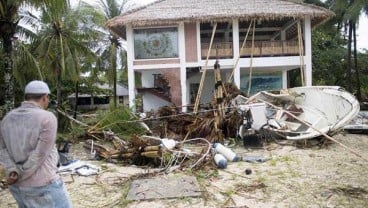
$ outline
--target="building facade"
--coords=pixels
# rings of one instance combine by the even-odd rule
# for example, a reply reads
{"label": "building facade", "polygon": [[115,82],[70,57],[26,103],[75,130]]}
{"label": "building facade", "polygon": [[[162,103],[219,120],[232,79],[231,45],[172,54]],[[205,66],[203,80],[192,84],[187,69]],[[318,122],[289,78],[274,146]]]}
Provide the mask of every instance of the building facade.
{"label": "building facade", "polygon": [[[142,99],[143,111],[154,110],[165,105],[171,105],[180,106],[182,111],[187,111],[189,106],[194,104],[202,78],[204,78],[200,102],[203,106],[211,101],[216,83],[213,69],[216,61],[220,64],[220,71],[222,82],[231,82],[247,94],[252,94],[261,90],[268,90],[288,88],[288,71],[293,70],[299,70],[303,85],[312,85],[312,61],[311,34],[312,28],[322,23],[334,15],[331,11],[316,6],[284,0],[232,0],[228,1],[208,0],[162,0],[129,12],[110,20],[107,25],[112,31],[126,39],[127,47],[129,87],[129,106],[134,106],[138,95]],[[135,86],[135,76],[140,76],[142,82],[140,87]]]}

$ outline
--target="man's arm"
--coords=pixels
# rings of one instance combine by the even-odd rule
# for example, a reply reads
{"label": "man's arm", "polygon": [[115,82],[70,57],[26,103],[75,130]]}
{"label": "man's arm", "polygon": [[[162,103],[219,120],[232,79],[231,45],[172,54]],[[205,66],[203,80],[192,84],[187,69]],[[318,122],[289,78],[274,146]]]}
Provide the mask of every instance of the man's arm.
{"label": "man's arm", "polygon": [[29,157],[25,162],[20,168],[22,171],[22,176],[21,180],[24,180],[31,176],[45,161],[50,154],[55,144],[57,129],[57,120],[55,116],[51,113],[42,121],[41,126],[41,130],[36,148],[31,152]]}
{"label": "man's arm", "polygon": [[10,173],[14,172],[18,174],[18,175],[20,174],[20,170],[17,167],[15,163],[9,154],[8,149],[7,151],[6,145],[3,138],[1,131],[1,127],[0,130],[0,164],[4,166],[5,170],[7,175],[10,175]]}

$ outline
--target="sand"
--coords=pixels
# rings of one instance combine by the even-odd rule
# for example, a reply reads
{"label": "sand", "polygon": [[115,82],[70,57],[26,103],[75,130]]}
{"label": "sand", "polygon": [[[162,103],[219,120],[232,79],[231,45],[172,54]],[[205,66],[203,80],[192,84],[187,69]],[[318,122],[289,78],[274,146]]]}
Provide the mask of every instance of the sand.
{"label": "sand", "polygon": [[[99,166],[102,170],[99,175],[86,177],[65,175],[63,179],[75,208],[94,207],[145,207],[149,208],[160,207],[265,207],[368,207],[368,135],[350,134],[339,134],[333,137],[358,152],[364,159],[356,156],[336,143],[328,142],[321,143],[317,140],[311,140],[306,143],[298,144],[293,142],[283,141],[283,144],[271,142],[262,148],[254,149],[246,149],[241,146],[232,149],[240,156],[261,156],[270,159],[263,163],[251,163],[242,161],[229,163],[227,168],[223,170],[211,170],[194,172],[187,170],[172,174],[181,174],[194,175],[199,182],[202,192],[201,197],[182,197],[170,199],[162,199],[143,201],[127,201],[125,198],[129,190],[132,178],[138,174],[151,173],[156,170],[143,167],[129,166],[124,166],[98,161],[89,160],[89,154],[84,152],[81,144],[72,147],[74,157]],[[9,192],[5,189],[0,191],[0,207],[17,207]],[[246,175],[245,169],[250,169],[252,174]]]}

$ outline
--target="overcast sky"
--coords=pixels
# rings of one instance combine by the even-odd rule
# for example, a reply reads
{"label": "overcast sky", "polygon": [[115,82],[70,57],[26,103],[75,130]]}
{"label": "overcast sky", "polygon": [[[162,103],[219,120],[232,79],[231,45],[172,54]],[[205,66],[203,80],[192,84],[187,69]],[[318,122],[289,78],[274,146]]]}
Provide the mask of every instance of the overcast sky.
{"label": "overcast sky", "polygon": [[[363,14],[360,19],[358,28],[357,33],[357,45],[359,49],[367,49],[368,51],[368,17],[364,14]],[[142,5],[150,3],[154,1],[155,0],[141,0],[137,1],[133,1],[137,3],[138,3]],[[89,3],[92,2],[96,2],[99,0],[84,0],[84,1]],[[72,4],[76,4],[79,0],[71,0],[71,2]]]}
{"label": "overcast sky", "polygon": [[360,19],[359,26],[359,27],[357,31],[358,36],[357,39],[357,47],[359,48],[363,48],[368,50],[368,19],[367,15],[363,14]]}

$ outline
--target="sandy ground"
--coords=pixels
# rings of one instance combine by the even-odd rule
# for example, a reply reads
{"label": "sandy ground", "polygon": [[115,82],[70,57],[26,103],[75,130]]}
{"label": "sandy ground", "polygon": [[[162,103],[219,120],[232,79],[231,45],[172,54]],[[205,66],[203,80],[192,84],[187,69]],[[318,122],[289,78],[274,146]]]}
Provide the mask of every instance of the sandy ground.
{"label": "sandy ground", "polygon": [[[242,145],[232,150],[243,156],[263,156],[271,159],[263,163],[249,163],[243,161],[229,164],[225,170],[200,171],[194,173],[190,171],[184,171],[179,174],[191,174],[196,176],[203,192],[201,197],[182,197],[171,199],[140,201],[129,201],[125,199],[129,190],[132,176],[143,173],[148,173],[154,170],[131,166],[123,166],[99,161],[87,161],[93,164],[100,166],[102,170],[99,175],[86,177],[67,175],[63,177],[75,208],[84,207],[145,207],[149,208],[162,207],[267,207],[368,207],[368,135],[348,134],[340,134],[333,137],[358,152],[365,159],[359,158],[336,143],[326,142],[322,144],[315,140],[311,140],[304,144],[296,144],[292,142],[284,142],[284,144],[270,143],[259,149],[245,149]],[[7,190],[0,190],[0,207],[16,207],[15,202]],[[75,157],[84,160],[88,160],[88,155],[79,151],[80,145],[75,145],[73,149]],[[252,169],[250,176],[245,174],[246,169]]]}

